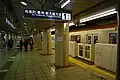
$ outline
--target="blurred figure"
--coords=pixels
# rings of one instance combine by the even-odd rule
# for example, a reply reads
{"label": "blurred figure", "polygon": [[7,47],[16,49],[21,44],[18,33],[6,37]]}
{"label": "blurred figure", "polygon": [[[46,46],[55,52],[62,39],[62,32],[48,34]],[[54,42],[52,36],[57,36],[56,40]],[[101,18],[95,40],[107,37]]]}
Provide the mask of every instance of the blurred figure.
{"label": "blurred figure", "polygon": [[3,39],[3,46],[6,50],[6,45],[7,43],[5,39]]}
{"label": "blurred figure", "polygon": [[30,50],[32,51],[34,43],[33,38],[31,36],[29,40]]}
{"label": "blurred figure", "polygon": [[13,43],[14,43],[12,38],[9,39],[7,45],[8,43],[8,50],[10,51],[13,47]]}
{"label": "blurred figure", "polygon": [[20,42],[20,51],[22,51],[23,45],[24,43],[21,37],[19,44]]}
{"label": "blurred figure", "polygon": [[25,38],[24,41],[24,45],[25,51],[28,51],[28,38]]}

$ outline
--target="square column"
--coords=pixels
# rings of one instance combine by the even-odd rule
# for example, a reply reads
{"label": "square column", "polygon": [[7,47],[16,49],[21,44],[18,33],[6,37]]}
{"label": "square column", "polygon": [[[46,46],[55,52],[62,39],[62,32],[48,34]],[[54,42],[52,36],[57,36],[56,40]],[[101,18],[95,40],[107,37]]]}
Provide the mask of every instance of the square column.
{"label": "square column", "polygon": [[58,22],[56,22],[55,27],[55,65],[61,67],[68,66],[68,61],[69,63],[68,59],[69,45],[69,27],[68,23]]}
{"label": "square column", "polygon": [[37,33],[35,37],[36,37],[35,46],[36,48],[41,49],[42,49],[42,42],[41,41],[42,35],[40,31],[39,33]]}
{"label": "square column", "polygon": [[47,29],[47,53],[50,54],[51,54],[51,47],[52,49],[51,42],[52,44],[51,40],[52,42],[51,37],[51,33],[50,29]]}
{"label": "square column", "polygon": [[43,32],[43,54],[49,55],[50,53],[51,55],[51,34],[50,29],[44,29]]}

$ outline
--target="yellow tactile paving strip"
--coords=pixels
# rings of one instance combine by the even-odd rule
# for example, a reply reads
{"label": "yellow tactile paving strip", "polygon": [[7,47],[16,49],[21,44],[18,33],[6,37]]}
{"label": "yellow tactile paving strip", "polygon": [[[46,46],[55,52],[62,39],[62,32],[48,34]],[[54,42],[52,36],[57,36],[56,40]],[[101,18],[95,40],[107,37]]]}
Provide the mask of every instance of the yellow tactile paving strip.
{"label": "yellow tactile paving strip", "polygon": [[92,66],[80,61],[75,59],[71,57],[69,57],[69,60],[74,63],[86,69],[91,69],[99,73],[110,77],[115,78],[115,75],[112,74],[98,68],[94,65],[92,65]]}

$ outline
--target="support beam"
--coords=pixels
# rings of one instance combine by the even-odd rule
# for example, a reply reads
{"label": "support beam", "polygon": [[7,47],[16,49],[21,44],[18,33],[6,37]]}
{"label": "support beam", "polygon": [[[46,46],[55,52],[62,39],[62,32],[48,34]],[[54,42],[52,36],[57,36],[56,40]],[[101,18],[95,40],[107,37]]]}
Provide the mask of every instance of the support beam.
{"label": "support beam", "polygon": [[56,22],[55,31],[55,66],[64,67],[64,66],[68,66],[68,58],[69,44],[69,27],[67,23],[60,22]]}
{"label": "support beam", "polygon": [[43,32],[43,54],[47,55],[51,54],[51,34],[50,29],[44,29]]}

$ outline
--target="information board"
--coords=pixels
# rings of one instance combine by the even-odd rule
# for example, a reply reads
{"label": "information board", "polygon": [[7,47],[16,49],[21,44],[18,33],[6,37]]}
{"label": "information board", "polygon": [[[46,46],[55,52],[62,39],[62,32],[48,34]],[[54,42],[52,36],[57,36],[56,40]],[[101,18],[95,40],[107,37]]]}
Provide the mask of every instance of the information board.
{"label": "information board", "polygon": [[25,9],[24,12],[24,17],[27,18],[36,18],[46,20],[68,20],[66,21],[72,20],[72,14],[68,12],[64,12],[50,11],[39,10],[31,9]]}

